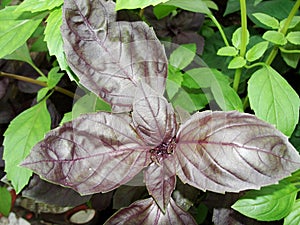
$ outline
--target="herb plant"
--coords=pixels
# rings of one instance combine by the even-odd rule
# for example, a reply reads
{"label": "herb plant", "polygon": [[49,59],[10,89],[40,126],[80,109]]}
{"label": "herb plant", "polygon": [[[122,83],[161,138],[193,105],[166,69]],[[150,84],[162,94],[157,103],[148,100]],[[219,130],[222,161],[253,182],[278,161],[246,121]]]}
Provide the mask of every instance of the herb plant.
{"label": "herb plant", "polygon": [[[279,50],[284,61],[291,67],[296,67],[296,59],[289,54],[300,54],[297,48],[299,44],[297,25],[300,20],[296,15],[300,0],[293,5],[287,18],[279,20],[262,12],[251,14],[252,20],[268,31],[255,41],[247,28],[247,1],[240,0],[241,26],[232,32],[230,44],[223,29],[208,7],[217,9],[213,1],[196,0],[186,1],[173,0],[165,1],[111,1],[100,0],[94,1],[73,0],[64,2],[57,0],[48,5],[38,4],[34,8],[28,0],[17,7],[12,6],[1,10],[0,19],[14,11],[14,17],[10,23],[31,31],[21,39],[26,41],[47,14],[45,37],[50,54],[56,56],[59,67],[54,66],[46,77],[33,63],[23,42],[14,41],[0,56],[25,61],[34,67],[41,76],[38,80],[31,81],[46,87],[38,91],[37,99],[38,103],[14,119],[5,133],[4,145],[7,176],[19,193],[28,182],[33,171],[46,181],[60,185],[63,193],[75,195],[74,190],[84,197],[72,203],[87,201],[91,195],[99,193],[110,193],[128,185],[145,185],[148,193],[146,199],[136,201],[115,213],[104,224],[197,224],[194,217],[179,205],[177,186],[183,183],[202,191],[209,191],[218,193],[239,192],[251,189],[261,189],[247,192],[231,207],[246,216],[265,221],[279,220],[286,217],[285,224],[293,224],[298,202],[296,198],[298,190],[300,158],[298,152],[288,140],[294,131],[299,119],[299,97],[292,87],[271,65]],[[170,20],[176,21],[172,15],[184,10],[205,14],[215,25],[225,46],[219,45],[215,62],[208,60],[210,68],[190,65],[197,53],[207,57],[208,50],[203,42],[208,33],[198,34],[186,31],[190,37],[199,38],[199,42],[169,48],[168,43],[162,44],[147,23],[141,21],[135,22],[117,21],[115,10],[141,8],[140,16],[147,21],[147,15],[142,9],[150,5],[155,5],[153,11],[158,19],[171,15]],[[51,120],[47,108],[47,100],[54,90],[73,96],[69,91],[56,87],[62,76],[58,68],[66,71],[70,78],[93,93],[78,100],[71,114],[66,114],[60,126],[49,132]],[[19,137],[17,145],[20,155],[14,159],[15,151],[10,151],[15,146],[14,134]],[[28,187],[33,189],[42,183],[35,175]],[[214,102],[221,111],[206,110],[209,102]],[[244,113],[250,106],[256,115]],[[175,38],[182,36],[182,29],[177,29]],[[88,100],[85,108],[80,108],[79,103]],[[229,5],[234,12],[234,1],[228,1]],[[280,205],[278,211],[272,211],[275,205]],[[3,73],[6,77],[22,78]],[[247,89],[241,85],[248,80]],[[250,2],[251,6],[263,1]],[[216,210],[214,222],[218,221]],[[204,29],[212,29],[204,24]],[[0,45],[5,40],[0,38]],[[199,15],[194,18],[205,18]]]}

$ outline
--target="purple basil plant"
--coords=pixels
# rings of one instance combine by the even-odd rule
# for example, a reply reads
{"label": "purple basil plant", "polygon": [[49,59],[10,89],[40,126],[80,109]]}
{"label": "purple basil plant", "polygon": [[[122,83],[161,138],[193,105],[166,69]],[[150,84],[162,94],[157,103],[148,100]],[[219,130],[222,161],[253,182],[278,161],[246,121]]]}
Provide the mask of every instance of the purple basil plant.
{"label": "purple basil plant", "polygon": [[105,224],[197,224],[192,216],[179,207],[171,197],[175,188],[177,176],[182,182],[204,191],[208,190],[219,193],[230,192],[237,192],[248,189],[258,189],[262,186],[276,183],[300,167],[300,157],[287,138],[272,125],[258,119],[252,115],[235,111],[226,112],[218,111],[204,111],[193,114],[187,121],[180,123],[172,106],[164,96],[168,64],[164,49],[151,28],[143,22],[116,22],[115,4],[111,1],[99,0],[92,1],[76,0],[69,0],[64,2],[63,24],[61,28],[66,56],[70,66],[79,78],[81,84],[111,104],[113,112],[99,112],[85,114],[49,132],[44,139],[35,146],[22,165],[32,170],[46,180],[73,189],[83,195],[111,191],[130,181],[139,173],[143,173],[144,179],[150,198],[137,201],[113,215]]}

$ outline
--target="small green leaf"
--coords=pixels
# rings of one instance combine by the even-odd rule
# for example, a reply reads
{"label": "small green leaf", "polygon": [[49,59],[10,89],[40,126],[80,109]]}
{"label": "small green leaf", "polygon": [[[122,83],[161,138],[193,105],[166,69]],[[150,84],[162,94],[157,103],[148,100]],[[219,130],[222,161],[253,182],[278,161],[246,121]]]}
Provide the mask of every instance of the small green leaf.
{"label": "small green leaf", "polygon": [[[291,29],[297,26],[297,25],[300,21],[300,16],[294,16],[291,21],[289,25],[288,29]],[[281,21],[280,22],[280,29],[282,29],[284,27],[285,23],[287,20],[286,18]]]}
{"label": "small green leaf", "polygon": [[10,54],[5,56],[4,59],[11,60],[17,60],[29,63],[29,64],[33,64],[33,62],[30,55],[28,48],[26,43],[25,43],[13,52]]}
{"label": "small green leaf", "polygon": [[0,24],[1,22],[0,31],[0,58],[1,58],[12,53],[17,49],[23,45],[24,45],[27,40],[32,34],[41,22],[42,20],[41,15],[36,18],[28,19],[14,19],[20,14],[13,12],[9,12],[12,14],[8,15],[7,14],[12,8],[7,7],[10,9],[2,10],[0,12]]}
{"label": "small green leaf", "polygon": [[72,120],[84,113],[88,113],[100,111],[106,111],[110,113],[111,109],[110,105],[95,95],[95,94],[91,92],[78,99],[74,104],[71,112],[65,114],[60,124],[61,125],[64,123]]}
{"label": "small green leaf", "polygon": [[272,221],[279,220],[285,217],[290,212],[295,201],[298,189],[294,185],[289,183],[290,182],[282,181],[277,184],[264,187],[259,190],[252,190],[248,192],[231,207],[246,216],[252,218],[262,221]]}
{"label": "small green leaf", "polygon": [[300,45],[300,31],[292,31],[294,32],[289,32],[286,37],[289,42],[296,45]]}
{"label": "small green leaf", "polygon": [[277,31],[266,31],[263,36],[264,39],[277,45],[284,45],[288,42],[287,41],[285,37],[284,34],[281,33]]}
{"label": "small green leaf", "polygon": [[227,46],[220,48],[217,53],[217,55],[224,56],[236,56],[238,54],[238,50],[235,47],[231,46]]}
{"label": "small green leaf", "polygon": [[27,11],[34,12],[39,12],[43,11],[50,10],[63,4],[63,0],[25,0],[17,7],[16,11],[19,12],[23,12]]}
{"label": "small green leaf", "polygon": [[202,13],[210,15],[211,13],[211,12],[206,4],[203,0],[191,0],[187,1],[177,0],[168,0],[170,1],[166,1],[163,5],[168,5],[175,6],[177,7],[188,11]]}
{"label": "small green leaf", "polygon": [[49,90],[49,88],[47,87],[43,87],[45,88],[42,88],[38,91],[37,96],[37,102],[41,101],[47,94]]}
{"label": "small green leaf", "polygon": [[[195,89],[201,89],[210,88],[213,95],[214,99],[222,110],[227,111],[234,110],[243,111],[243,106],[241,100],[237,94],[230,85],[230,82],[224,74],[215,69],[203,68],[198,68],[187,71],[184,75],[184,80],[181,85],[186,86]],[[207,99],[211,99],[208,93],[205,93]]]}
{"label": "small green leaf", "polygon": [[263,24],[273,29],[278,29],[279,27],[279,21],[275,18],[269,15],[262,13],[253,13],[255,14],[251,14]]}
{"label": "small green leaf", "polygon": [[169,98],[171,100],[178,91],[181,86],[181,84],[183,80],[183,73],[179,70],[173,66],[169,64],[168,69],[168,74],[166,86],[166,91]]}
{"label": "small green leaf", "polygon": [[9,213],[11,209],[11,206],[12,200],[10,192],[4,187],[1,187],[0,185],[0,214],[4,215],[4,216],[8,217]]}
{"label": "small green leaf", "polygon": [[283,77],[270,66],[266,66],[261,69],[257,70],[251,77],[248,82],[248,93],[251,107],[254,111],[256,116],[270,123],[275,125],[277,129],[278,129],[286,135],[290,136],[295,128],[296,124],[298,123],[299,113],[299,109],[300,103],[298,94],[295,91]]}
{"label": "small green leaf", "polygon": [[206,4],[208,8],[216,10],[219,10],[218,5],[214,2],[210,0],[203,0],[205,4]]}
{"label": "small green leaf", "polygon": [[252,48],[247,51],[246,55],[246,59],[250,62],[252,62],[258,59],[263,56],[268,47],[268,43],[267,41],[263,41],[263,42],[258,43],[252,47]]}
{"label": "small green leaf", "polygon": [[284,219],[284,224],[282,225],[299,225],[300,223],[300,199],[297,199],[294,204],[290,212]]}
{"label": "small green leaf", "polygon": [[142,9],[147,7],[148,6],[152,5],[153,6],[157,5],[161,3],[167,2],[168,0],[134,0],[117,0],[116,3],[116,10],[127,9],[133,9],[142,8]]}
{"label": "small green leaf", "polygon": [[241,68],[246,65],[246,61],[243,57],[239,56],[237,56],[233,58],[230,62],[228,66],[229,69],[234,69]]}
{"label": "small green leaf", "polygon": [[47,44],[49,50],[49,54],[52,56],[56,56],[56,58],[61,69],[67,71],[69,77],[71,81],[77,80],[76,79],[70,70],[67,63],[64,52],[63,46],[63,42],[60,30],[60,27],[62,23],[62,8],[57,8],[50,13],[49,16],[46,21],[47,25],[45,29],[45,40]]}
{"label": "small green leaf", "polygon": [[65,74],[63,73],[59,73],[57,72],[61,69],[58,67],[54,67],[49,71],[48,75],[48,79],[47,84],[49,89],[51,89],[55,87],[63,76]]}
{"label": "small green leaf", "polygon": [[184,44],[182,45],[181,45],[171,53],[169,61],[169,64],[178,69],[179,70],[181,70],[188,66],[193,60],[196,54],[196,45],[194,44]]}
{"label": "small green leaf", "polygon": [[[240,50],[241,46],[242,38],[242,28],[240,27],[237,29],[236,29],[232,36],[232,43],[235,48]],[[246,44],[247,46],[249,42],[249,38],[250,36],[248,30],[247,31]]]}
{"label": "small green leaf", "polygon": [[300,59],[300,54],[298,53],[291,53],[293,54],[284,52],[281,51],[281,55],[283,59],[286,63],[289,66],[295,69],[296,69]]}
{"label": "small green leaf", "polygon": [[11,182],[17,193],[19,193],[28,182],[32,172],[25,168],[19,167],[19,165],[25,158],[29,153],[31,149],[36,143],[44,138],[45,133],[50,130],[51,119],[46,106],[46,101],[44,100],[38,104],[28,109],[20,114],[15,118],[11,122],[4,134],[4,153],[3,158],[5,161],[5,172],[7,173],[7,177]]}
{"label": "small green leaf", "polygon": [[153,12],[157,19],[159,20],[167,16],[172,12],[175,10],[176,10],[177,7],[173,6],[163,5],[157,5],[153,8]]}

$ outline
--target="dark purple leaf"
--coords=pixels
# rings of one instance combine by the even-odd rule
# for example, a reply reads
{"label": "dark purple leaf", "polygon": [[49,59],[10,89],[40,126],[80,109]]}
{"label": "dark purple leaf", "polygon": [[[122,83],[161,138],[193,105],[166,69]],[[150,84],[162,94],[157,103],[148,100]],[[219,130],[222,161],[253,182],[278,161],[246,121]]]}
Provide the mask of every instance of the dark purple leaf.
{"label": "dark purple leaf", "polygon": [[140,186],[131,186],[123,185],[116,189],[115,193],[113,197],[113,209],[118,209],[129,206],[131,204],[136,201],[145,197],[148,196],[148,193],[144,185],[143,187]]}
{"label": "dark purple leaf", "polygon": [[163,213],[152,198],[147,199],[138,201],[130,205],[130,206],[119,211],[108,220],[104,225],[113,225],[117,224],[119,225],[123,224],[138,225],[142,224],[161,225],[175,225],[173,224],[180,225],[196,225],[196,223],[192,216],[187,213],[177,206],[172,198],[170,199],[170,203],[166,209],[165,214]]}
{"label": "dark purple leaf", "polygon": [[127,114],[113,114],[102,112],[91,114],[85,114],[74,120],[65,124],[59,128],[53,130],[46,135],[45,139],[37,144],[23,163],[24,166],[32,170],[47,180],[72,188],[83,195],[101,192],[107,192],[116,188],[130,180],[151,162],[149,150],[149,147],[145,147],[143,142],[136,137],[137,135],[130,125],[131,119]]}
{"label": "dark purple leaf", "polygon": [[110,205],[112,201],[113,195],[113,191],[109,191],[111,192],[103,193],[98,193],[93,195],[90,201],[92,208],[98,211],[101,211],[107,209]]}
{"label": "dark purple leaf", "polygon": [[203,52],[205,42],[204,38],[197,33],[196,32],[192,32],[186,31],[188,32],[183,32],[177,34],[172,40],[173,42],[179,44],[184,44],[195,43],[197,48],[197,54],[200,54],[200,56]]}
{"label": "dark purple leaf", "polygon": [[76,206],[87,202],[91,197],[92,196],[81,196],[76,192],[73,190],[69,188],[62,187],[45,181],[39,178],[39,176],[35,175],[34,175],[29,184],[22,192],[22,196],[28,198],[35,200],[35,202],[41,202],[53,205],[62,206],[60,207],[71,206]]}
{"label": "dark purple leaf", "polygon": [[134,127],[139,135],[148,145],[153,146],[157,146],[164,142],[164,143],[168,143],[176,134],[176,125],[175,114],[172,107],[166,100],[164,97],[159,95],[144,85],[141,85],[141,87],[137,94],[136,100],[134,102],[133,107],[133,111],[132,115]]}
{"label": "dark purple leaf", "polygon": [[77,1],[71,0],[65,2],[62,29],[62,34],[64,41],[64,47],[69,65],[79,78],[82,84],[105,100],[112,104],[113,111],[127,111],[131,110],[134,96],[137,89],[137,85],[141,80],[147,83],[155,90],[162,94],[165,88],[165,81],[167,74],[167,61],[164,50],[162,46],[156,37],[154,31],[148,25],[143,22],[127,22],[123,21],[119,22],[114,21],[115,14],[113,1]]}
{"label": "dark purple leaf", "polygon": [[0,78],[0,99],[2,99],[6,93],[9,82],[9,79],[7,78],[2,78],[4,77]]}
{"label": "dark purple leaf", "polygon": [[228,112],[213,112],[207,111],[195,114],[180,128],[177,138],[177,145],[175,151],[178,161],[177,174],[182,181],[203,190],[210,190],[216,192],[236,192],[247,189],[257,189],[264,185],[272,184],[289,175],[300,167],[300,158],[297,152],[292,145],[288,142],[288,138],[281,133],[273,126],[256,118],[255,116],[248,114],[234,111]]}
{"label": "dark purple leaf", "polygon": [[175,188],[176,182],[176,162],[173,155],[169,155],[162,159],[159,164],[153,162],[145,171],[145,178],[146,186],[150,195],[152,196],[162,211],[165,211],[169,203],[172,193]]}

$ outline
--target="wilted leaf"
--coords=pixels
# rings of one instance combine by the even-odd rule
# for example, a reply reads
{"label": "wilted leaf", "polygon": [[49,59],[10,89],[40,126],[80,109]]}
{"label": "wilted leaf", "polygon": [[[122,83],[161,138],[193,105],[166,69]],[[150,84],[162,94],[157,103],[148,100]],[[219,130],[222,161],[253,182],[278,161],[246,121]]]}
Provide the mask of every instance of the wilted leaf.
{"label": "wilted leaf", "polygon": [[64,42],[64,47],[69,65],[79,78],[82,84],[111,104],[114,111],[127,111],[131,110],[133,99],[137,89],[137,85],[141,80],[150,85],[153,89],[162,94],[165,88],[165,80],[167,73],[167,60],[165,54],[164,49],[155,35],[154,31],[148,25],[143,22],[115,22],[115,18],[114,3],[110,1],[92,1],[88,2],[84,1],[66,1],[64,5],[64,10],[62,30],[62,34]]}
{"label": "wilted leaf", "polygon": [[149,147],[144,146],[143,142],[138,139],[136,134],[130,125],[130,117],[125,114],[112,114],[104,112],[90,114],[85,114],[74,120],[66,123],[59,128],[53,130],[46,135],[45,139],[37,144],[22,164],[24,166],[31,169],[45,179],[64,186],[70,187],[84,195],[101,192],[107,192],[116,188],[130,180],[146,166],[150,163],[150,157],[148,154]]}
{"label": "wilted leaf", "polygon": [[19,167],[19,165],[25,158],[29,153],[32,147],[39,141],[43,138],[45,133],[50,130],[51,119],[46,106],[46,101],[43,101],[38,104],[30,108],[23,112],[14,119],[10,124],[8,128],[4,134],[5,137],[4,142],[4,150],[5,170],[7,174],[7,178],[12,181],[13,186],[18,194],[28,182],[32,172],[25,168]]}
{"label": "wilted leaf", "polygon": [[300,102],[298,94],[295,91],[283,77],[270,66],[266,66],[261,69],[257,70],[251,77],[248,83],[248,91],[251,108],[254,110],[256,116],[270,123],[275,125],[277,129],[278,129],[286,135],[289,136],[291,135],[295,127],[298,122],[299,114],[299,108]]}
{"label": "wilted leaf", "polygon": [[170,203],[167,208],[165,214],[159,208],[152,198],[148,198],[148,199],[136,201],[136,202],[130,205],[130,206],[119,211],[115,214],[107,221],[106,221],[104,225],[110,225],[119,224],[117,225],[126,224],[137,225],[141,224],[162,225],[160,224],[167,225],[196,225],[196,223],[191,215],[190,215],[177,206],[172,198],[170,199]]}
{"label": "wilted leaf", "polygon": [[258,119],[252,115],[233,111],[229,112],[213,112],[207,111],[194,114],[191,119],[183,124],[178,133],[176,147],[174,151],[178,159],[177,174],[182,181],[203,190],[208,190],[216,192],[236,192],[247,189],[257,189],[264,185],[272,184],[285,177],[300,167],[300,157],[295,149],[288,141],[287,137],[278,131],[271,125]]}
{"label": "wilted leaf", "polygon": [[167,157],[162,159],[159,164],[153,162],[145,171],[145,178],[146,186],[150,195],[154,198],[155,201],[164,213],[168,205],[173,191],[175,189],[176,181],[176,163],[173,155],[168,155]]}
{"label": "wilted leaf", "polygon": [[232,208],[247,216],[258,220],[265,221],[272,221],[279,220],[285,217],[291,210],[295,201],[297,195],[298,189],[291,183],[283,181],[278,184],[264,187],[260,190],[253,190],[247,193],[232,206]]}

